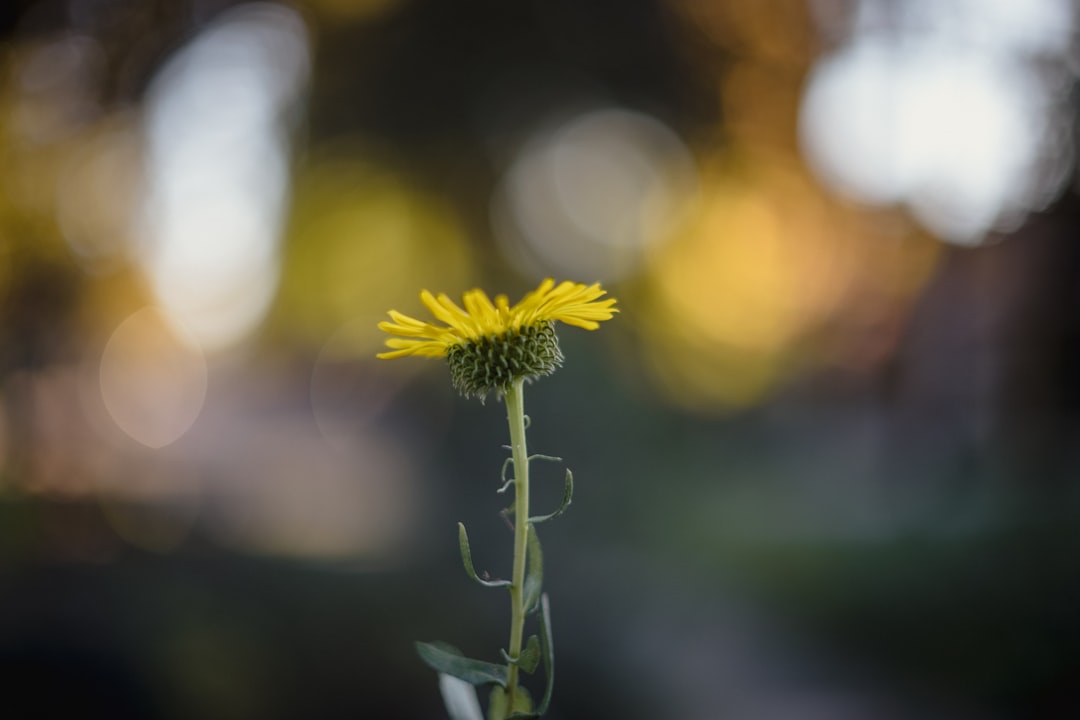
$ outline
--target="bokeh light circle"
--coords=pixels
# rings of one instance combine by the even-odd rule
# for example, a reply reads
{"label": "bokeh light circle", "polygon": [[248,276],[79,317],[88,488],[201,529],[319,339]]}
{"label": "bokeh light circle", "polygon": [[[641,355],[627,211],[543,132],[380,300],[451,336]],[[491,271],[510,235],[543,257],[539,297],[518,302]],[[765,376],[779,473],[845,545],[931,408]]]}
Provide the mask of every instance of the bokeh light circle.
{"label": "bokeh light circle", "polygon": [[150,448],[161,448],[174,442],[188,430],[200,413],[207,392],[208,372],[204,356],[191,339],[179,337],[175,322],[159,309],[147,307],[133,313],[114,330],[104,348],[99,365],[99,382],[102,399],[109,414],[118,427],[131,438]]}
{"label": "bokeh light circle", "polygon": [[870,205],[902,205],[925,228],[946,242],[972,246],[984,241],[991,232],[1013,230],[1029,212],[1040,210],[1061,192],[1074,162],[1074,143],[1062,129],[1068,122],[1066,40],[1075,19],[1066,3],[1049,0],[1037,2],[944,0],[899,4],[894,15],[884,16],[880,3],[859,2],[853,38],[818,61],[809,74],[800,109],[800,136],[803,152],[818,176],[838,193]]}
{"label": "bokeh light circle", "polygon": [[527,274],[551,274],[586,278],[610,282],[634,272],[643,260],[645,249],[665,236],[680,217],[685,202],[696,186],[696,168],[686,147],[671,129],[651,116],[612,107],[580,114],[536,133],[523,146],[502,179],[492,201],[493,229],[506,255]]}
{"label": "bokeh light circle", "polygon": [[177,53],[154,80],[148,92],[145,121],[147,186],[138,219],[139,259],[161,306],[209,349],[225,348],[242,340],[262,321],[275,295],[280,272],[278,250],[289,191],[289,128],[287,123],[305,88],[310,61],[306,26],[296,12],[281,6],[254,2],[224,14]]}

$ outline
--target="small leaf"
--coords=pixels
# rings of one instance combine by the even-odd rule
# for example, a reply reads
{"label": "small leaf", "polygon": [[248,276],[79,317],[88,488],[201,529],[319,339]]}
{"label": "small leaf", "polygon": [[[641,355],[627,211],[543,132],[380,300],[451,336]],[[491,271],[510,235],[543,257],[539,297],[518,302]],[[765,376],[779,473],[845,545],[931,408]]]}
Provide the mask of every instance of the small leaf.
{"label": "small leaf", "polygon": [[508,467],[514,462],[512,457],[505,458],[500,475],[502,481],[502,485],[496,492],[501,494],[504,493],[514,481],[514,477],[508,479],[506,475]]}
{"label": "small leaf", "polygon": [[463,524],[458,522],[459,534],[459,547],[464,567],[469,577],[482,585],[489,587],[507,587],[512,584],[509,580],[486,580],[479,577],[476,573],[472,562],[470,546],[466,530]]}
{"label": "small leaf", "polygon": [[520,669],[525,672],[530,674],[534,673],[539,664],[541,658],[541,654],[539,638],[535,635],[531,635],[528,639],[524,648],[521,653],[517,663]]}
{"label": "small leaf", "polygon": [[[546,688],[538,708],[520,711],[516,706],[513,713],[506,720],[530,720],[541,717],[547,712],[552,699],[554,684],[554,654],[551,627],[549,595],[542,594],[539,602],[541,635],[539,640],[541,657],[545,668]],[[488,717],[500,720],[505,716],[506,704],[506,693],[495,688],[492,694]],[[536,636],[531,636],[519,660],[519,666],[524,666],[525,656],[531,652]]]}
{"label": "small leaf", "polygon": [[488,715],[489,719],[500,720],[504,718],[536,718],[540,716],[533,712],[533,705],[530,693],[525,687],[519,686],[515,689],[513,706],[509,709],[512,714],[507,715],[507,693],[505,689],[496,687],[492,689],[489,702]]}
{"label": "small leaf", "polygon": [[539,600],[542,586],[543,570],[543,558],[540,543],[535,528],[530,524],[528,528],[527,545],[527,565],[523,593],[523,608],[526,613],[532,612],[537,605]]}
{"label": "small leaf", "polygon": [[567,468],[564,483],[564,494],[560,506],[553,512],[547,515],[531,517],[529,522],[536,523],[545,522],[556,518],[563,514],[572,503],[573,489],[573,477],[571,471]]}
{"label": "small leaf", "polygon": [[547,593],[541,596],[540,628],[541,632],[540,639],[542,656],[546,678],[546,688],[537,712],[538,717],[544,715],[547,711],[550,704],[553,692],[555,666],[550,614],[550,605]]}
{"label": "small leaf", "polygon": [[453,676],[473,685],[482,685],[494,683],[504,687],[507,682],[507,667],[464,657],[457,649],[444,643],[431,643],[415,642],[418,654],[427,665],[438,672]]}

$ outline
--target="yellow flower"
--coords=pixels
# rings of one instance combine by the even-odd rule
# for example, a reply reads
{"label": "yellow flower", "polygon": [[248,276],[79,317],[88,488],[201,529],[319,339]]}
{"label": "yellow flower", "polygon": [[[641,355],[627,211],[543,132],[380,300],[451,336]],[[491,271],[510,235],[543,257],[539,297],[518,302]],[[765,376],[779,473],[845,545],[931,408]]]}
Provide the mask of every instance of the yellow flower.
{"label": "yellow flower", "polygon": [[517,378],[532,379],[549,374],[561,365],[563,358],[553,329],[556,321],[594,331],[601,321],[609,320],[617,311],[614,298],[599,300],[607,293],[597,284],[587,285],[565,281],[557,285],[549,277],[512,307],[505,295],[497,295],[493,303],[484,290],[474,289],[463,294],[464,310],[444,294],[436,296],[425,290],[420,295],[422,302],[444,326],[421,321],[393,310],[389,311],[391,321],[380,322],[378,328],[394,336],[385,342],[392,350],[376,356],[385,359],[414,355],[428,357],[446,357],[450,363],[453,383],[463,394],[483,397],[489,390],[502,391]]}

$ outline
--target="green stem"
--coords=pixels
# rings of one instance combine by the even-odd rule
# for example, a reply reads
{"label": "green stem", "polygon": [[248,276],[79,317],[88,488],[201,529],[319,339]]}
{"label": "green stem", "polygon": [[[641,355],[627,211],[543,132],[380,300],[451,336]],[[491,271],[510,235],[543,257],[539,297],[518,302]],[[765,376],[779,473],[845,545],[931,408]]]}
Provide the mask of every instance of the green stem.
{"label": "green stem", "polygon": [[[516,660],[521,654],[525,612],[523,602],[529,510],[529,464],[526,446],[523,395],[523,379],[518,379],[504,392],[510,433],[514,473],[515,496],[514,513],[514,557],[512,583],[510,587],[511,607],[511,626],[508,655]],[[510,664],[506,690],[507,696],[507,715],[511,714],[518,683],[519,668],[516,662]]]}

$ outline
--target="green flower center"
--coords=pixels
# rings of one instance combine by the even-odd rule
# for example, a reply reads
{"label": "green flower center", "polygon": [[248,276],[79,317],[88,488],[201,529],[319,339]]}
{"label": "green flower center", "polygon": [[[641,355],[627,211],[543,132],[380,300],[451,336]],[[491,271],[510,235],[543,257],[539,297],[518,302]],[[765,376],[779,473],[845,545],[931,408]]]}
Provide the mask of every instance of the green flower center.
{"label": "green flower center", "polygon": [[498,335],[467,341],[449,348],[447,355],[453,385],[464,397],[475,396],[482,399],[491,391],[504,392],[517,379],[531,380],[551,374],[562,365],[564,357],[560,349],[553,322],[524,327]]}

